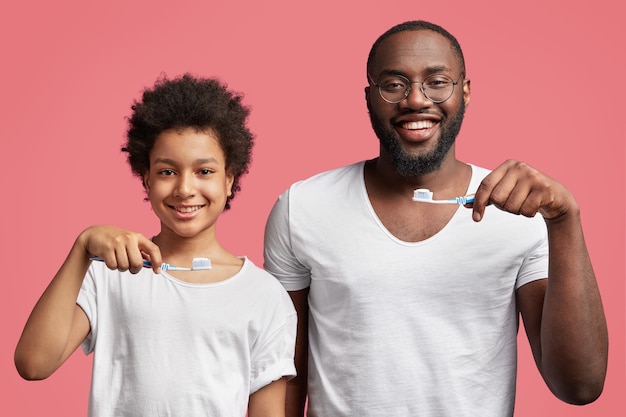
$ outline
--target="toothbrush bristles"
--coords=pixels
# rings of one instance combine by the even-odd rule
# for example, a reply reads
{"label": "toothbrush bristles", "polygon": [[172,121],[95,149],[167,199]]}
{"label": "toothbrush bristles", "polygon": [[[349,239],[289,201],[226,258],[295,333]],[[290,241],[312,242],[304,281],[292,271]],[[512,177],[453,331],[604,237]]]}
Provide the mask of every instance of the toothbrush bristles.
{"label": "toothbrush bristles", "polygon": [[192,270],[210,270],[212,266],[211,264],[211,260],[207,258],[193,258],[192,263]]}
{"label": "toothbrush bristles", "polygon": [[415,189],[414,192],[413,200],[420,201],[429,201],[433,199],[433,192],[427,189]]}

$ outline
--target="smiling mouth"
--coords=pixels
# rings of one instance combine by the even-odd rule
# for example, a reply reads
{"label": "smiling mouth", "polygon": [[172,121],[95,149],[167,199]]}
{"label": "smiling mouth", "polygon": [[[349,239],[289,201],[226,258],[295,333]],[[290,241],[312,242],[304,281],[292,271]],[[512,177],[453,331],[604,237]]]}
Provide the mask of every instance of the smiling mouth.
{"label": "smiling mouth", "polygon": [[183,213],[191,213],[199,210],[205,206],[203,205],[197,205],[195,206],[169,206],[173,209],[178,212]]}
{"label": "smiling mouth", "polygon": [[424,120],[420,121],[414,121],[410,122],[400,123],[400,127],[407,130],[414,130],[427,129],[432,128],[435,124],[433,121],[429,120]]}

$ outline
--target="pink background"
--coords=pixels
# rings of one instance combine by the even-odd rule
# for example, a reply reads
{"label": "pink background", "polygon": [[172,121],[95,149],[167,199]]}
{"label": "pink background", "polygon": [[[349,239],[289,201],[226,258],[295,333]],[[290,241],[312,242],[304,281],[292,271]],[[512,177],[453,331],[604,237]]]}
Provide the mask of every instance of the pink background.
{"label": "pink background", "polygon": [[625,390],[624,303],[625,155],[624,88],[624,14],[613,0],[586,2],[531,0],[515,6],[499,1],[444,1],[425,3],[410,1],[247,1],[213,2],[117,1],[39,1],[0,5],[0,126],[3,168],[0,183],[3,192],[0,221],[4,283],[0,296],[1,343],[0,348],[0,416],[85,416],[91,359],[78,352],[48,381],[28,382],[19,379],[12,362],[13,350],[29,312],[65,256],[78,232],[93,223],[109,223],[137,230],[151,237],[159,227],[120,151],[131,101],[163,71],[171,77],[186,71],[220,77],[234,89],[243,91],[252,111],[250,126],[257,135],[253,164],[231,211],[221,219],[220,234],[225,247],[262,265],[262,236],[265,219],[277,195],[293,182],[314,173],[376,155],[378,145],[369,125],[363,94],[366,55],[377,35],[400,21],[423,18],[441,24],[457,36],[464,49],[473,96],[458,143],[459,158],[491,168],[508,158],[524,160],[565,183],[575,193],[581,207],[586,235],[604,301],[610,332],[610,365],[604,395],[594,404],[580,408],[561,403],[548,392],[533,363],[522,331],[516,416],[622,416]]}

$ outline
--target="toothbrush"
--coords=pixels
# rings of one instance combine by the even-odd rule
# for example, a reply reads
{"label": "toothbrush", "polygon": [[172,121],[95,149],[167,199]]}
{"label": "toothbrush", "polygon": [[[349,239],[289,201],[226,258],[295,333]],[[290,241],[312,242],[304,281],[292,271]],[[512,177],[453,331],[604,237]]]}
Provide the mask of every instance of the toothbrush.
{"label": "toothbrush", "polygon": [[[192,258],[192,268],[180,267],[176,266],[165,263],[161,264],[161,269],[164,271],[168,270],[179,271],[188,271],[207,270],[211,270],[211,260],[207,258]],[[143,266],[148,268],[152,268],[152,264],[150,261],[143,259]],[[97,256],[91,256],[90,259],[97,261],[104,262],[104,260]]]}
{"label": "toothbrush", "polygon": [[458,204],[463,205],[473,203],[474,199],[474,194],[467,195],[445,200],[433,200],[433,193],[428,189],[416,189],[413,196],[412,200],[414,201],[430,203],[439,204]]}

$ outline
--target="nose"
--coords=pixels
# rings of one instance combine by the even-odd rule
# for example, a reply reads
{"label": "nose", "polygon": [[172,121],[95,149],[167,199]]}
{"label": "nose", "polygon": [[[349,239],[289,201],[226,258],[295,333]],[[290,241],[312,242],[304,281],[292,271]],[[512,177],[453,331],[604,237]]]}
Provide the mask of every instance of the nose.
{"label": "nose", "polygon": [[430,106],[434,103],[423,93],[421,86],[422,86],[421,82],[413,82],[409,87],[406,98],[398,104],[407,108],[416,109],[424,107]]}
{"label": "nose", "polygon": [[195,195],[195,184],[193,176],[191,174],[181,173],[178,177],[175,187],[174,192],[174,196],[180,198],[187,198]]}

